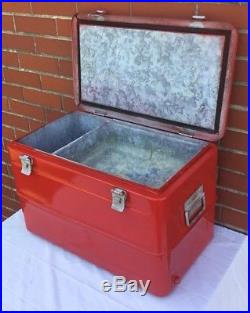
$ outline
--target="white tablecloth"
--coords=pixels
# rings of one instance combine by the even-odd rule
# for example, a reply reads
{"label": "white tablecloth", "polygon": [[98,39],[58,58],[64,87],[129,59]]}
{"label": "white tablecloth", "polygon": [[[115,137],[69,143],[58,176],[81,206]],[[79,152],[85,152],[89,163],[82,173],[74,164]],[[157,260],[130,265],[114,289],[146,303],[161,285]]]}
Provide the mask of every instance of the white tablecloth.
{"label": "white tablecloth", "polygon": [[101,289],[100,282],[105,279],[112,281],[113,277],[110,273],[97,267],[62,249],[28,232],[25,227],[22,212],[20,211],[3,223],[3,310],[50,310],[54,311],[71,310],[192,310],[247,310],[247,236],[216,225],[214,239],[187,273],[176,289],[168,296],[160,298],[147,294],[141,297],[138,293],[126,292],[114,292],[104,293]]}

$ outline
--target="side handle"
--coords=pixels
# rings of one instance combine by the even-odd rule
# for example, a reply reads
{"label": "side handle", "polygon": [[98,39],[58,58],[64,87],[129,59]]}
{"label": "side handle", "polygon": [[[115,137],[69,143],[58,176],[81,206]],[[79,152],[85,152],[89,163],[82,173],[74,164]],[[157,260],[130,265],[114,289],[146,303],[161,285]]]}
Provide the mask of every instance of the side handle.
{"label": "side handle", "polygon": [[203,185],[201,185],[187,200],[184,205],[184,209],[185,221],[187,226],[190,227],[196,222],[205,210],[206,208],[206,203],[205,194],[203,189]]}

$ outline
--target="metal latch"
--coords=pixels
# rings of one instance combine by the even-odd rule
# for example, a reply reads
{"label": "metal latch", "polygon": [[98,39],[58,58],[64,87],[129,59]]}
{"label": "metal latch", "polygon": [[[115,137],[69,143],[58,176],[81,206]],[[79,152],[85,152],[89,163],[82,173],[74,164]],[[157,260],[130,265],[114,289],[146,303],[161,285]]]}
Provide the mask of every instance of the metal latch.
{"label": "metal latch", "polygon": [[125,206],[127,195],[126,191],[123,190],[119,188],[115,188],[111,190],[112,196],[112,203],[111,208],[119,212],[123,212],[125,208]]}
{"label": "metal latch", "polygon": [[19,156],[19,157],[21,161],[21,173],[28,176],[31,175],[32,169],[32,165],[33,163],[32,158],[27,155],[23,155]]}
{"label": "metal latch", "polygon": [[201,215],[205,210],[206,207],[205,194],[203,190],[203,185],[201,185],[187,200],[184,205],[184,207],[185,221],[187,226],[190,227],[198,220]]}

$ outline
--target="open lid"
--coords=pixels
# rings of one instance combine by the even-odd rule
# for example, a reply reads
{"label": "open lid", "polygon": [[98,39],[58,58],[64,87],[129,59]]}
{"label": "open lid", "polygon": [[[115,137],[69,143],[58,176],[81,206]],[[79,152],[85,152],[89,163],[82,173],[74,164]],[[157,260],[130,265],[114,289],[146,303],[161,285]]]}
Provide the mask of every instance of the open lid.
{"label": "open lid", "polygon": [[236,48],[237,34],[234,28],[229,24],[213,22],[173,20],[168,19],[108,16],[103,16],[96,14],[78,15],[73,18],[73,61],[75,103],[88,112],[104,115],[190,136],[211,141],[217,141],[224,135],[228,110]]}

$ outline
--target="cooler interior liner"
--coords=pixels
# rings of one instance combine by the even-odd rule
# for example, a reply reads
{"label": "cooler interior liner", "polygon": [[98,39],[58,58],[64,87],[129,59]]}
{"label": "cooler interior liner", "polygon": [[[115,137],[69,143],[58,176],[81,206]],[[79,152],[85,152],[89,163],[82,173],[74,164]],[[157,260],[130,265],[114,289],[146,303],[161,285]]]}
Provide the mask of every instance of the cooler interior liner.
{"label": "cooler interior liner", "polygon": [[32,147],[61,157],[110,174],[153,188],[159,188],[205,147],[208,143],[192,138],[184,138],[180,135],[164,132],[130,123],[79,112],[74,112],[49,124],[20,140],[24,144],[28,145]]}

